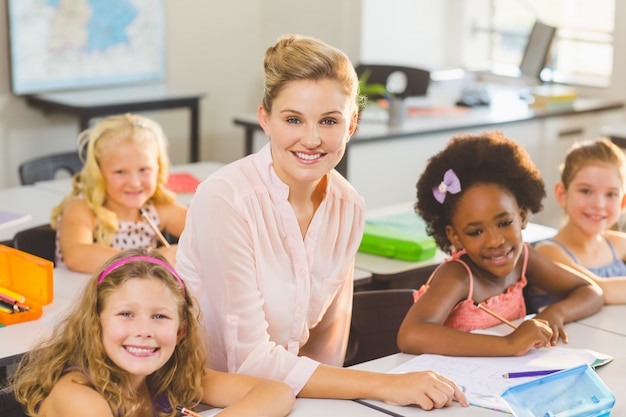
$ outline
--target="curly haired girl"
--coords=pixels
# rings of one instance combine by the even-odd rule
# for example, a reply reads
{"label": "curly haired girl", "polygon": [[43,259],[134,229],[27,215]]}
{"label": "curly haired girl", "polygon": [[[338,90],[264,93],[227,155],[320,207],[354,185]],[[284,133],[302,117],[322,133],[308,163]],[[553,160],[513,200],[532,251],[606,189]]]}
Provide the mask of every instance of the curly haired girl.
{"label": "curly haired girl", "polygon": [[284,416],[290,411],[294,398],[291,389],[285,384],[248,376],[223,373],[204,368],[207,358],[203,334],[197,321],[198,310],[181,278],[159,253],[153,250],[136,249],[122,252],[106,262],[87,284],[72,310],[48,338],[24,356],[15,374],[14,387],[15,395],[30,416],[67,417],[88,415],[95,416],[172,417],[178,414],[176,406],[190,408],[201,402],[225,408],[224,415],[251,415]]}
{"label": "curly haired girl", "polygon": [[[426,285],[416,293],[416,301],[405,318],[397,336],[400,350],[410,353],[432,353],[460,356],[506,356],[526,354],[531,348],[554,345],[561,339],[568,343],[564,323],[593,314],[602,306],[602,292],[597,286],[579,275],[559,267],[523,242],[522,235],[530,214],[540,211],[545,193],[544,183],[529,156],[519,144],[497,132],[478,135],[461,135],[453,137],[444,150],[430,159],[417,184],[416,212],[425,220],[429,234],[433,236],[440,248],[453,255],[433,272]],[[508,321],[522,319],[527,313],[522,289],[530,282],[561,300],[545,309],[533,319],[524,321],[510,335],[500,336],[469,333],[473,330],[490,327],[502,323],[501,317]],[[551,276],[549,282],[541,278]]]}

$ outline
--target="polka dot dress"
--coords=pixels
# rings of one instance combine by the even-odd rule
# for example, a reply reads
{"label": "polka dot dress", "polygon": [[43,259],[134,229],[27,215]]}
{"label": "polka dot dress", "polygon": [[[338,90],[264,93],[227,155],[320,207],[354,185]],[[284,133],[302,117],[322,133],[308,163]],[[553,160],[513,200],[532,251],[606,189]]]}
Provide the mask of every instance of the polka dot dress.
{"label": "polka dot dress", "polygon": [[[140,248],[156,248],[159,242],[158,238],[147,222],[142,219],[136,222],[126,221],[120,222],[118,229],[112,240],[111,247],[121,250]],[[156,226],[160,228],[160,222],[157,211],[153,204],[149,203],[144,208],[146,213],[152,220]],[[59,239],[59,233],[57,228],[56,247],[56,261],[55,266],[60,267],[65,267],[62,254],[60,250]]]}

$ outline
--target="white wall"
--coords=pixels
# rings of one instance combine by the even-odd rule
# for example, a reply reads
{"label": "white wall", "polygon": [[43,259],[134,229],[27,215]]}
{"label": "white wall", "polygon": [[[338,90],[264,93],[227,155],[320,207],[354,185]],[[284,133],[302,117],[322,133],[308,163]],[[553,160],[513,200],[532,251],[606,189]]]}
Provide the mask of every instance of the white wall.
{"label": "white wall", "polygon": [[[276,0],[240,1],[194,0],[167,0],[167,83],[173,86],[205,92],[206,96],[201,102],[201,159],[228,162],[243,156],[243,130],[233,124],[232,120],[238,114],[255,112],[262,95],[262,60],[266,48],[275,42],[280,34],[290,32],[315,36],[346,51],[351,58],[358,54],[360,42],[360,1],[317,0],[313,2]],[[78,121],[71,116],[60,114],[45,114],[26,105],[24,98],[13,96],[10,90],[7,33],[3,24],[0,33],[0,68],[0,188],[19,184],[17,169],[20,161],[48,153],[75,149],[75,139],[78,132]],[[188,111],[182,109],[145,113],[162,124],[170,140],[170,153],[173,163],[185,163],[188,153]],[[0,22],[7,22],[6,1],[0,3]]]}
{"label": "white wall", "polygon": [[[229,162],[243,155],[243,130],[233,125],[232,120],[237,114],[254,113],[262,95],[262,60],[265,49],[274,42],[281,33],[296,32],[318,37],[344,50],[354,62],[384,58],[389,62],[415,64],[435,68],[455,66],[461,61],[460,41],[467,32],[465,15],[487,0],[318,0],[314,1],[260,0],[244,2],[209,0],[167,0],[167,84],[207,92],[201,103],[201,159]],[[47,153],[74,149],[79,124],[73,117],[61,114],[43,114],[40,110],[29,108],[23,99],[10,93],[7,31],[0,30],[0,73],[0,187],[18,185],[17,167],[20,161]],[[182,110],[146,113],[162,124],[171,142],[170,152],[174,163],[186,162],[188,151],[188,113]],[[612,88],[592,91],[593,94],[626,99],[626,53],[626,28],[616,24],[614,76]],[[626,20],[626,3],[616,0],[616,22]],[[0,2],[0,22],[6,22],[6,2]]]}

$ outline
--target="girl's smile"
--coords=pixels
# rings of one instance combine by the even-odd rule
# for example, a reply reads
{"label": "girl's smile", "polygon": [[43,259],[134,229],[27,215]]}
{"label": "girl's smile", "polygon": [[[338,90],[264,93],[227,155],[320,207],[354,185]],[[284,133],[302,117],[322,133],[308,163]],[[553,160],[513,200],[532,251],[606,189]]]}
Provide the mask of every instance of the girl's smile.
{"label": "girl's smile", "polygon": [[449,240],[458,250],[465,249],[470,259],[479,267],[495,277],[504,277],[510,274],[515,268],[522,251],[523,243],[521,231],[525,225],[525,212],[519,208],[515,199],[509,192],[495,184],[478,184],[465,191],[463,195],[459,200],[454,214],[452,218],[452,225],[447,226],[447,232]]}

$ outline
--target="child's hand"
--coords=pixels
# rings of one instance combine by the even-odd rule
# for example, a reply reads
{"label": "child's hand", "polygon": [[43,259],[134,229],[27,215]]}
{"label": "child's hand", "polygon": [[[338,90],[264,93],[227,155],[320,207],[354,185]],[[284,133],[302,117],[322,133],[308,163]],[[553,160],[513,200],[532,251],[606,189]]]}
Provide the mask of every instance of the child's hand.
{"label": "child's hand", "polygon": [[525,354],[532,348],[550,347],[552,344],[553,330],[547,321],[534,318],[523,322],[511,333],[505,337],[509,340],[513,347],[513,356],[520,356]]}
{"label": "child's hand", "polygon": [[548,307],[538,314],[536,319],[546,322],[551,329],[553,333],[551,339],[551,345],[557,345],[559,338],[564,342],[562,343],[568,343],[569,341],[567,334],[564,327],[563,318],[562,314],[556,308],[552,308]]}
{"label": "child's hand", "polygon": [[463,392],[454,382],[443,376],[431,371],[425,371],[423,372],[412,372],[404,374],[388,374],[389,381],[384,384],[383,400],[387,403],[402,406],[415,404],[425,410],[449,406],[454,399],[465,407],[470,406]]}

